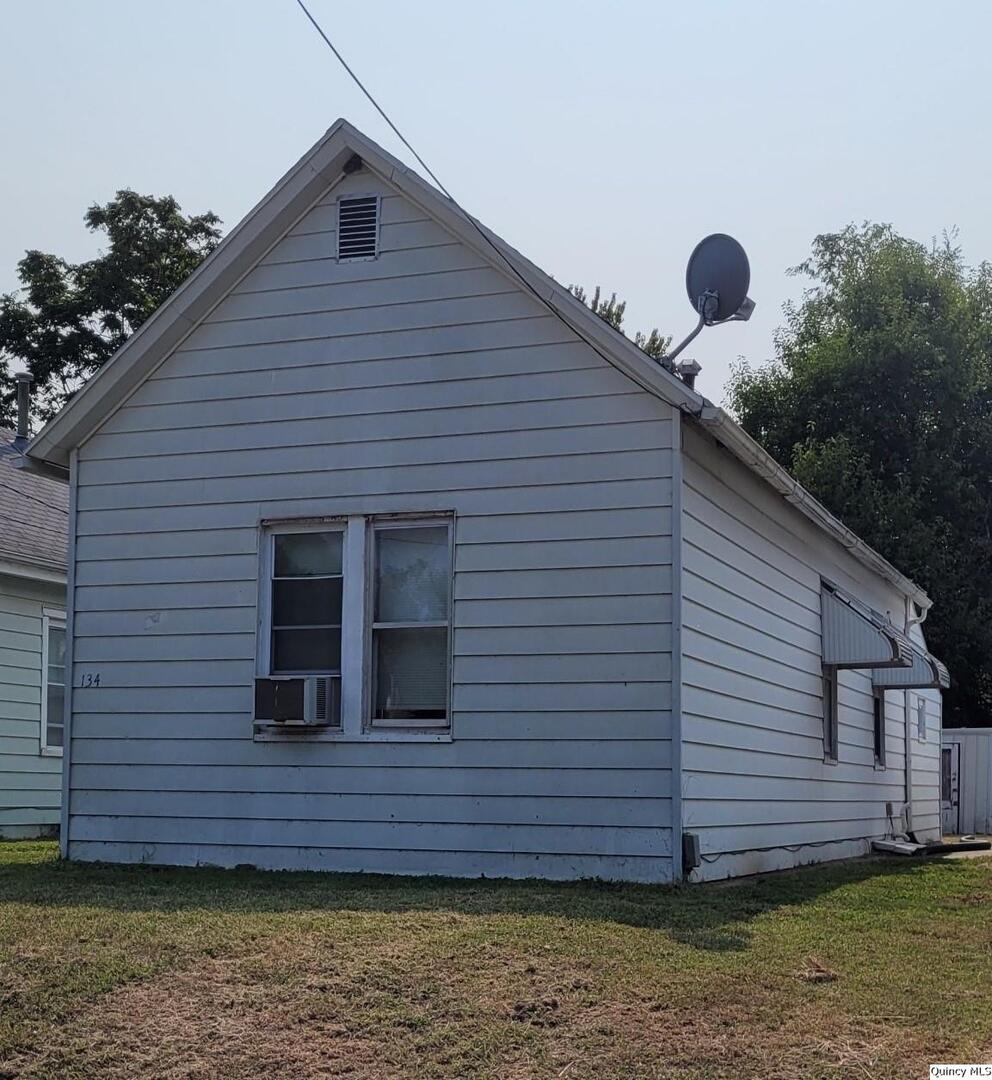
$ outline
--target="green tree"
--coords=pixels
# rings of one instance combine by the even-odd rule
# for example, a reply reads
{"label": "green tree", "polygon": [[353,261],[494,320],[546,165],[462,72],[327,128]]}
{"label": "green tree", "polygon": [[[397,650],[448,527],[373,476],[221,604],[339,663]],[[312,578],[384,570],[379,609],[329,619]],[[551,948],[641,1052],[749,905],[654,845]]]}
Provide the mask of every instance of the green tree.
{"label": "green tree", "polygon": [[992,724],[992,325],[992,270],[987,264],[969,271],[950,238],[928,247],[897,235],[889,225],[870,224],[816,237],[810,258],[793,271],[813,279],[801,302],[786,308],[786,324],[777,336],[775,360],[757,369],[743,363],[733,371],[728,402],[744,427],[846,524],[929,592],[935,605],[925,625],[929,646],[949,664],[954,685],[945,698],[945,717],[952,724]]}
{"label": "green tree", "polygon": [[[597,315],[616,330],[623,332],[623,323],[626,307],[626,301],[618,301],[615,291],[608,300],[602,299],[600,286],[596,286],[592,299],[589,299],[583,287],[572,285],[568,289],[578,300],[587,306]],[[671,342],[671,337],[661,335],[656,327],[647,335],[637,331],[633,339],[634,343],[652,358],[659,359],[665,354]]]}
{"label": "green tree", "polygon": [[[35,412],[43,421],[53,416],[202,261],[220,241],[219,218],[211,212],[186,217],[174,198],[146,196],[122,189],[108,204],[91,206],[84,218],[89,230],[106,234],[107,246],[94,260],[76,264],[40,251],[28,251],[18,265],[19,293],[0,296],[0,376],[6,389],[12,361],[26,367],[34,377]],[[11,396],[8,390],[0,400],[0,422],[11,423]]]}

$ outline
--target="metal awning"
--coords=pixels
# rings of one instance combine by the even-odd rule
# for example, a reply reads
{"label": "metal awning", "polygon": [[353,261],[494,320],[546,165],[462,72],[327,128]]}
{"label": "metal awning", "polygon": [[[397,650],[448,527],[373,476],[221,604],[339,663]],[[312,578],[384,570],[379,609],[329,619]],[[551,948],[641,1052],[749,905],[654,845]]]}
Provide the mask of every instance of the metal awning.
{"label": "metal awning", "polygon": [[821,589],[822,662],[824,666],[840,668],[878,668],[912,669],[915,651],[909,639],[886,618],[847,594],[824,582]]}
{"label": "metal awning", "polygon": [[873,670],[872,675],[873,687],[880,689],[948,689],[950,685],[950,675],[944,664],[931,654],[913,647],[913,662],[911,668],[881,668]]}

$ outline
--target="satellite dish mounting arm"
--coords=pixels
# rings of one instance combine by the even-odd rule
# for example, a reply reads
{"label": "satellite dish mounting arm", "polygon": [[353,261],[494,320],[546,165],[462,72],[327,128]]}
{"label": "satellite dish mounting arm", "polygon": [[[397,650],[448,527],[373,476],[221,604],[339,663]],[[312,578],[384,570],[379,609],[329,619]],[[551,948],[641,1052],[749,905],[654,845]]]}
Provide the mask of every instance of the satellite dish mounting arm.
{"label": "satellite dish mounting arm", "polygon": [[675,348],[667,353],[661,358],[661,362],[665,367],[672,368],[674,359],[694,340],[705,326],[714,324],[719,305],[719,294],[713,290],[708,290],[698,297],[696,305],[699,316],[697,324],[687,337],[680,342]]}

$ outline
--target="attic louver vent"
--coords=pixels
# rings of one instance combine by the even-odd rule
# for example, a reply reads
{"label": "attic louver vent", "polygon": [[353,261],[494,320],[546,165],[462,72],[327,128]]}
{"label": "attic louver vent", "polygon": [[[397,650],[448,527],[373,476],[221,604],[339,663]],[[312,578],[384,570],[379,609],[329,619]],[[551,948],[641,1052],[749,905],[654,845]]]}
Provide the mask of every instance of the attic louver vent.
{"label": "attic louver vent", "polygon": [[338,260],[370,259],[376,257],[378,253],[379,196],[364,197],[341,199],[338,204]]}

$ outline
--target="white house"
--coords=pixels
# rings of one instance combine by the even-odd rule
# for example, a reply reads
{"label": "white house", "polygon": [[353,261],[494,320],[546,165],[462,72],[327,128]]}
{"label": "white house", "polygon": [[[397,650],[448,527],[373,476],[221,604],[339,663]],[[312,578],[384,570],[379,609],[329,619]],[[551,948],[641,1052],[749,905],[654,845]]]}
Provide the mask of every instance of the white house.
{"label": "white house", "polygon": [[17,467],[28,439],[0,429],[0,839],[25,838],[55,834],[60,820],[65,629],[67,488],[64,482],[29,473]]}
{"label": "white house", "polygon": [[70,477],[70,673],[63,845],[71,859],[474,875],[617,878],[656,882],[724,876],[862,853],[872,839],[909,829],[920,839],[939,837],[940,665],[927,655],[920,625],[930,599],[820,506],[723,413],[591,313],[568,292],[347,123],[338,121],[28,449],[36,467]]}

